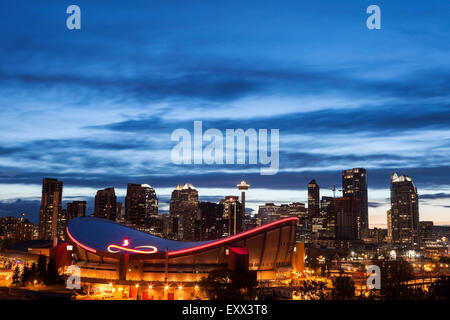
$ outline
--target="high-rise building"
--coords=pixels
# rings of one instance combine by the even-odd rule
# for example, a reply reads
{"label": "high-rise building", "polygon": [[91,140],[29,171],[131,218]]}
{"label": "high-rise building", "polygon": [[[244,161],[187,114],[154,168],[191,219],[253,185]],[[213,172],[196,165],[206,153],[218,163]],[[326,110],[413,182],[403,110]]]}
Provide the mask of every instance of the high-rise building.
{"label": "high-rise building", "polygon": [[124,224],[125,222],[125,207],[124,207],[122,202],[117,202],[116,213],[116,222],[118,222]]}
{"label": "high-rise building", "polygon": [[296,241],[298,242],[309,243],[311,239],[311,225],[310,220],[308,216],[306,208],[304,203],[294,202],[289,205],[290,216],[299,218],[299,222],[297,226],[296,235]]}
{"label": "high-rise building", "polygon": [[169,214],[164,214],[162,215],[163,225],[163,234],[165,238],[172,240],[177,240],[178,238],[178,218]]}
{"label": "high-rise building", "polygon": [[243,220],[244,215],[241,204],[239,201],[239,197],[235,196],[227,196],[219,202],[224,206],[223,217],[224,226],[223,229],[223,235],[224,237],[232,235],[239,233],[243,231]]}
{"label": "high-rise building", "polygon": [[[158,215],[158,201],[155,190],[149,184],[128,184],[127,188],[127,192],[125,200],[125,224],[142,231],[149,232],[150,230],[150,221],[152,216]],[[114,212],[116,212],[115,208]]]}
{"label": "high-rise building", "polygon": [[257,218],[257,222],[259,226],[267,224],[275,221],[280,219],[280,211],[279,213],[280,206],[273,203],[265,203],[265,205],[260,205],[258,211]]}
{"label": "high-rise building", "polygon": [[387,210],[386,215],[387,213],[387,238],[386,236],[387,243],[392,243],[392,221],[391,210]]}
{"label": "high-rise building", "polygon": [[115,190],[113,186],[102,190],[98,190],[95,197],[94,212],[95,217],[103,218],[111,220],[116,220],[117,216],[117,198],[115,194]]}
{"label": "high-rise building", "polygon": [[332,197],[323,196],[321,200],[321,217],[323,217],[323,229],[320,235],[319,234],[319,238],[331,240],[336,238],[336,216],[334,208],[334,198]]}
{"label": "high-rise building", "polygon": [[65,227],[67,223],[66,217],[63,213],[62,207],[62,203],[63,181],[58,181],[57,179],[47,178],[43,178],[42,191],[39,222],[39,238],[45,240],[52,240],[59,239],[64,240],[65,236]]}
{"label": "high-rise building", "polygon": [[[199,219],[198,214],[199,216],[198,192],[192,184],[187,183],[184,185],[178,185],[172,193],[170,204],[170,217],[172,218],[172,231],[176,236],[178,240],[189,241],[195,241],[195,221]],[[176,225],[176,230],[173,229]]]}
{"label": "high-rise building", "polygon": [[255,228],[258,226],[257,223],[257,219],[255,215],[247,214],[245,215],[244,216],[243,227],[243,231],[247,231]]}
{"label": "high-rise building", "polygon": [[433,228],[434,224],[433,221],[420,221],[419,223],[419,227],[420,243],[421,247],[425,247],[427,242],[432,242],[434,239],[433,232]]}
{"label": "high-rise building", "polygon": [[0,239],[12,239],[21,241],[30,240],[34,239],[34,229],[35,225],[27,219],[23,219],[10,216],[8,217],[4,217],[0,218]]}
{"label": "high-rise building", "polygon": [[318,184],[317,184],[315,178],[308,183],[308,216],[311,218],[315,218],[320,216],[320,189]]}
{"label": "high-rise building", "polygon": [[355,168],[351,169],[342,171],[342,187],[343,197],[359,199],[360,202],[361,230],[363,234],[366,233],[369,227],[368,214],[368,203],[367,180],[367,174],[366,169],[362,168]]}
{"label": "high-rise building", "polygon": [[333,209],[335,217],[335,221],[336,237],[337,240],[361,240],[360,208],[360,201],[355,198],[333,198]]}
{"label": "high-rise building", "polygon": [[86,214],[86,201],[75,201],[71,202],[67,202],[66,207],[67,217],[69,221],[74,218],[79,217],[84,217]]}
{"label": "high-rise building", "polygon": [[419,244],[419,207],[417,190],[411,178],[405,175],[399,176],[395,172],[391,179],[391,229],[390,233],[392,237],[392,244],[401,248],[416,248]]}
{"label": "high-rise building", "polygon": [[200,233],[198,239],[199,241],[208,240],[213,240],[221,238],[223,233],[223,219],[224,205],[211,202],[199,202],[200,218],[200,224],[199,228]]}

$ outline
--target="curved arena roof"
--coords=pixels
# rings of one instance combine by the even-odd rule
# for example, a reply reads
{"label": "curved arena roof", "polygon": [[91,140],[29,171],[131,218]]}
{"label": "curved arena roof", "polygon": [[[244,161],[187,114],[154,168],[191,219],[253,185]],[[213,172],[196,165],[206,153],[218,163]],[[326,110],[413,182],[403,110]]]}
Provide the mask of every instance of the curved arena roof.
{"label": "curved arena roof", "polygon": [[135,254],[143,254],[164,253],[167,248],[168,256],[177,256],[194,253],[204,250],[226,245],[268,230],[268,229],[277,228],[281,225],[289,224],[293,222],[297,223],[299,218],[293,217],[287,218],[276,221],[229,237],[216,240],[199,242],[189,242],[169,240],[148,234],[109,220],[105,219],[90,217],[79,217],[70,221],[67,228],[67,233],[71,240],[80,247],[92,253]]}

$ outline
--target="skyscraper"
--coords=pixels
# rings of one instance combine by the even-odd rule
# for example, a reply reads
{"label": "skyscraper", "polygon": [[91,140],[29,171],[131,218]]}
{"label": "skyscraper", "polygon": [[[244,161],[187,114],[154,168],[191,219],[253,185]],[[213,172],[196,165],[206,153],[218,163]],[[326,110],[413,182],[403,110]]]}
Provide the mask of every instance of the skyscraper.
{"label": "skyscraper", "polygon": [[46,240],[64,239],[66,219],[62,209],[62,203],[63,181],[58,181],[57,179],[47,178],[43,178],[42,191],[39,222],[39,238]]}
{"label": "skyscraper", "polygon": [[308,187],[308,214],[309,218],[315,218],[320,216],[320,190],[319,186],[316,182],[315,179],[314,179],[309,182]]}
{"label": "skyscraper", "polygon": [[279,212],[280,206],[273,203],[265,203],[264,205],[260,205],[258,211],[257,217],[257,221],[258,225],[264,225],[280,219],[280,214]]}
{"label": "skyscraper", "polygon": [[368,204],[367,181],[367,176],[366,169],[362,168],[355,168],[351,169],[342,171],[342,187],[343,197],[359,199],[360,203],[361,229],[362,233],[365,234],[369,228],[368,213]]}
{"label": "skyscraper", "polygon": [[333,207],[335,223],[335,239],[340,240],[361,240],[360,206],[360,201],[355,198],[342,197],[344,198],[333,198]]}
{"label": "skyscraper", "polygon": [[228,236],[233,235],[242,231],[243,229],[243,220],[244,214],[242,210],[242,206],[239,201],[239,197],[235,196],[227,196],[219,202],[224,205],[223,218],[224,223],[223,232],[223,236]]}
{"label": "skyscraper", "polygon": [[198,215],[199,213],[198,192],[192,184],[187,183],[184,185],[178,185],[172,193],[170,204],[170,215],[172,219],[172,228],[176,227],[178,230],[172,230],[173,233],[177,235],[177,240],[190,241],[195,241],[195,221],[199,219]]}
{"label": "skyscraper", "polygon": [[95,197],[94,214],[95,217],[104,218],[111,220],[116,220],[117,216],[117,198],[115,194],[115,190],[112,186],[111,188],[107,188],[102,190],[98,190]]}
{"label": "skyscraper", "polygon": [[392,237],[392,243],[401,248],[413,248],[418,246],[419,242],[419,207],[417,190],[411,178],[405,175],[399,176],[395,172],[391,179],[391,224],[391,229],[390,233]]}
{"label": "skyscraper", "polygon": [[199,240],[212,240],[221,238],[223,233],[223,219],[224,205],[211,202],[199,202],[200,218],[200,231]]}
{"label": "skyscraper", "polygon": [[74,218],[79,217],[84,217],[86,214],[86,201],[75,201],[71,202],[68,202],[66,205],[67,218],[69,221]]}
{"label": "skyscraper", "polygon": [[298,242],[309,243],[311,239],[311,226],[310,221],[308,217],[307,211],[304,203],[294,202],[289,205],[290,215],[299,218],[299,222],[297,226],[296,235],[296,241]]}
{"label": "skyscraper", "polygon": [[128,184],[127,188],[127,192],[125,200],[125,223],[139,230],[149,232],[150,224],[151,217],[158,214],[158,201],[155,190],[149,184]]}
{"label": "skyscraper", "polygon": [[323,196],[321,200],[321,215],[323,218],[323,230],[319,237],[322,239],[336,239],[336,213],[334,207],[334,199],[336,198],[331,197]]}

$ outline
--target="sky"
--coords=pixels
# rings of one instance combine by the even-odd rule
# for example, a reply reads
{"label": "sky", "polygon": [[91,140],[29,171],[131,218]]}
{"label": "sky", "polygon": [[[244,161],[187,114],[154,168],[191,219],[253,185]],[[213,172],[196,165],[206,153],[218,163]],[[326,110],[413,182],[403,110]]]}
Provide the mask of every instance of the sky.
{"label": "sky", "polygon": [[[90,212],[96,189],[115,186],[120,198],[124,197],[127,183],[147,183],[154,187],[161,201],[160,212],[167,212],[170,194],[176,185],[191,182],[198,188],[201,200],[217,201],[226,195],[239,195],[235,185],[244,177],[251,186],[247,194],[248,207],[255,210],[265,202],[286,203],[307,200],[306,185],[314,177],[322,189],[321,195],[332,196],[332,185],[341,186],[341,170],[356,167],[367,168],[369,189],[369,222],[371,227],[386,225],[386,211],[389,207],[390,176],[395,172],[408,175],[413,179],[420,195],[420,220],[431,220],[440,225],[450,225],[450,1],[330,1],[132,1],[41,1],[5,0],[0,6],[0,215],[17,215],[23,211],[37,223],[42,177],[54,177],[64,181],[64,202],[86,198]],[[279,172],[274,175],[260,175],[260,165],[176,165],[169,156],[176,143],[171,140],[172,131],[182,128],[193,132],[194,121],[202,121],[204,129],[279,129]],[[75,3],[81,8],[81,30],[66,29],[66,7]],[[376,3],[381,9],[381,30],[370,30],[366,27],[367,7]]]}

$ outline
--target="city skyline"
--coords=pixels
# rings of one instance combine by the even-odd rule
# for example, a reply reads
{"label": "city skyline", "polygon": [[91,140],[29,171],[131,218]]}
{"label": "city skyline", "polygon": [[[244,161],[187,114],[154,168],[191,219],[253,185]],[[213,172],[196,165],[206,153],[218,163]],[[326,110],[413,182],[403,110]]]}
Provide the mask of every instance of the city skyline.
{"label": "city skyline", "polygon": [[[395,172],[412,177],[420,195],[420,220],[434,220],[436,225],[450,225],[450,151],[449,92],[450,64],[448,59],[450,22],[444,13],[450,10],[450,3],[410,1],[407,5],[381,1],[383,28],[374,32],[365,27],[367,0],[357,4],[325,1],[319,4],[290,1],[283,4],[230,3],[212,4],[200,1],[195,5],[180,4],[178,10],[171,10],[170,5],[141,2],[127,8],[118,5],[79,1],[83,17],[82,31],[70,31],[65,26],[65,5],[44,1],[39,4],[17,1],[2,4],[9,17],[0,18],[0,109],[0,216],[26,211],[37,216],[35,200],[39,200],[42,177],[54,177],[64,181],[64,202],[79,198],[92,202],[97,189],[114,187],[123,203],[127,183],[147,183],[156,189],[163,211],[168,211],[169,196],[176,184],[190,182],[198,188],[200,200],[219,200],[227,195],[239,195],[234,186],[243,176],[253,186],[247,193],[246,206],[255,210],[262,203],[307,202],[306,183],[312,179],[325,189],[341,183],[340,170],[363,166],[368,171],[369,227],[386,226],[386,211],[389,207],[389,178]],[[280,171],[275,176],[259,176],[259,166],[175,165],[170,162],[170,134],[177,128],[192,130],[195,120],[202,120],[205,128],[280,129]],[[322,188],[321,195],[332,196],[332,192]]]}
{"label": "city skyline", "polygon": [[[256,189],[256,193],[261,198],[245,200],[249,205],[246,211],[253,215],[257,215],[259,206],[269,203],[275,203],[279,205],[299,202],[304,204],[308,207],[308,189],[290,190],[277,190],[280,195],[273,195],[274,190],[268,189]],[[390,198],[387,198],[387,204],[382,205],[369,201],[369,228],[387,228],[387,210],[391,209]],[[210,201],[218,203],[226,196],[241,196],[234,188],[194,188],[199,191],[198,197],[199,201]],[[15,216],[19,217],[26,213],[28,218],[33,222],[37,224],[39,217],[39,209],[36,216],[34,211],[30,214],[23,208],[28,206],[26,201],[20,200],[7,203],[10,207],[5,209],[0,206],[0,217],[2,212],[10,212],[2,215],[5,216]],[[141,184],[155,190],[158,204],[158,214],[168,214],[170,210],[170,199],[174,189],[178,188],[179,184],[173,188],[155,188],[147,184]],[[84,188],[85,196],[81,196],[78,194],[64,197],[63,192],[63,206],[77,200],[87,201],[86,214],[95,216],[95,198],[89,188]],[[338,197],[343,196],[341,186],[335,185],[331,188],[321,188],[319,194],[320,200],[323,197]],[[94,194],[112,188],[117,191],[117,202],[125,203],[127,188],[108,187],[100,190],[93,190]],[[371,217],[370,212],[372,207],[379,207],[386,208],[384,215],[376,218],[381,218],[379,222]],[[447,224],[431,219],[424,218],[420,212],[420,221],[433,221],[435,225],[447,226]],[[28,200],[33,203],[30,207],[41,206],[41,201],[40,196],[32,200]],[[298,194],[305,193],[304,198],[290,198],[292,194]],[[425,201],[433,197],[426,194]],[[315,178],[308,183],[316,183]],[[21,209],[13,211],[15,206]],[[420,211],[420,199],[419,197],[419,213]],[[202,189],[205,193],[207,194],[201,194]],[[161,189],[163,193],[157,193]],[[346,170],[341,171],[346,173]],[[398,174],[395,171],[394,175]],[[39,186],[40,190],[43,187]],[[66,190],[66,185],[63,190]]]}

